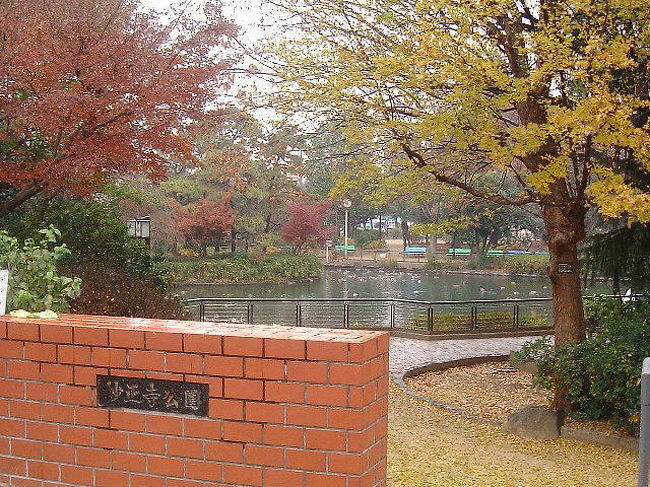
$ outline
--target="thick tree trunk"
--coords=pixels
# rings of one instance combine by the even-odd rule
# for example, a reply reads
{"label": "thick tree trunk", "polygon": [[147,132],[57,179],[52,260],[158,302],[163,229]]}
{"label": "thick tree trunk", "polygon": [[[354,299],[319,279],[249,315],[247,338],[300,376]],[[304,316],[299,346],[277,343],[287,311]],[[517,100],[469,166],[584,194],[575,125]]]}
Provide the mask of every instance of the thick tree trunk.
{"label": "thick tree trunk", "polygon": [[[579,342],[585,339],[585,321],[582,297],[582,291],[578,261],[577,244],[585,237],[584,222],[584,216],[577,215],[573,218],[568,217],[555,207],[544,207],[543,211],[548,240],[549,251],[550,255],[548,273],[552,286],[555,337],[556,345],[560,345],[570,342]],[[554,401],[554,407],[562,412],[571,407],[566,396],[566,390],[556,385]]]}
{"label": "thick tree trunk", "polygon": [[0,201],[0,218],[7,216],[10,213],[28,200],[37,195],[43,191],[43,186],[31,185],[19,191],[10,199],[6,201]]}

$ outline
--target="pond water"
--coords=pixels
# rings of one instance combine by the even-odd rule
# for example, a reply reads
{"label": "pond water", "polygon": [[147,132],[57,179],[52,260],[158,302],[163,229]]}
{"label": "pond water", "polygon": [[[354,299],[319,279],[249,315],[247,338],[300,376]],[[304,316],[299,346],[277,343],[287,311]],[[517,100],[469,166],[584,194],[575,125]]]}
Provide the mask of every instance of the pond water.
{"label": "pond water", "polygon": [[[179,285],[176,290],[186,297],[222,298],[217,302],[191,303],[188,310],[197,319],[226,322],[338,327],[395,327],[429,333],[457,331],[548,327],[552,321],[552,307],[550,301],[510,301],[518,299],[551,297],[550,281],[546,278],[457,274],[401,269],[343,269],[329,268],[320,279],[276,284],[263,283],[253,284]],[[421,301],[505,300],[499,302],[426,304],[415,302],[392,302],[394,298]],[[312,302],[288,302],[274,300],[291,299],[324,298],[343,298],[350,301]],[[587,293],[608,293],[607,286],[601,283],[586,290]],[[260,301],[228,301],[227,298],[265,298]],[[364,298],[374,298],[373,301],[358,301]]]}
{"label": "pond water", "polygon": [[[306,298],[394,298],[430,301],[551,297],[550,281],[545,277],[526,277],[453,274],[441,272],[398,269],[350,269],[328,268],[321,279],[274,284],[270,283],[242,284],[180,285],[175,289],[184,297],[211,297]],[[607,293],[611,291],[607,283],[594,283],[584,291],[589,294],[598,293]]]}

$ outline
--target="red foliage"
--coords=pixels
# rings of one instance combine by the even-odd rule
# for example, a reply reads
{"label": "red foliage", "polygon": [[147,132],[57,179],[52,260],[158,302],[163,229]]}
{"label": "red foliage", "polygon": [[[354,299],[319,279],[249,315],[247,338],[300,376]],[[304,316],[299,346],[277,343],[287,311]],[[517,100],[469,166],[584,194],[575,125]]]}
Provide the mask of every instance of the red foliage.
{"label": "red foliage", "polygon": [[230,203],[230,195],[227,195],[219,202],[201,198],[198,203],[177,208],[177,225],[179,230],[190,244],[196,246],[204,253],[207,245],[220,239],[229,231],[234,220]]}
{"label": "red foliage", "polygon": [[203,117],[207,106],[221,93],[228,82],[224,50],[234,27],[224,21],[218,5],[208,1],[204,13],[167,12],[168,17],[141,10],[138,0],[1,0],[0,5],[0,177],[0,182],[13,186],[18,192],[10,204],[0,202],[0,216],[9,212],[24,200],[42,191],[73,191],[79,194],[91,192],[110,175],[141,173],[154,180],[163,178],[167,160],[194,161],[190,143],[183,137],[189,123]]}
{"label": "red foliage", "polygon": [[332,207],[332,202],[328,201],[319,202],[312,204],[306,201],[302,200],[289,205],[288,212],[288,219],[281,228],[281,234],[282,238],[293,246],[295,252],[299,252],[303,247],[311,245],[321,245],[335,234],[337,228],[324,226],[326,218],[333,214]]}

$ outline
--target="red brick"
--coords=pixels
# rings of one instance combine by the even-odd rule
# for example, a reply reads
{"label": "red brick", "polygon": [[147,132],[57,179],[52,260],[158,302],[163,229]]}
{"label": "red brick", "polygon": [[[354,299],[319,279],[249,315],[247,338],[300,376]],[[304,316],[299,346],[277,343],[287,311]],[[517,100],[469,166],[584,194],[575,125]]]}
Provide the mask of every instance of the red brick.
{"label": "red brick", "polygon": [[205,354],[217,355],[222,353],[222,336],[199,334],[184,334],[184,352],[206,353]]}
{"label": "red brick", "polygon": [[24,349],[23,342],[17,341],[12,341],[4,339],[0,341],[0,357],[10,359],[22,359]]}
{"label": "red brick", "polygon": [[211,398],[209,401],[209,417],[212,418],[224,419],[241,420],[244,416],[244,402],[240,400],[216,399]]}
{"label": "red brick", "polygon": [[[190,461],[185,461],[185,473],[187,478],[209,481],[218,482],[222,476],[222,466],[218,464],[214,463],[199,461]],[[178,484],[178,487],[188,487],[194,485],[184,480]],[[174,486],[168,481],[168,487]],[[200,487],[204,486],[201,482]]]}
{"label": "red brick", "polygon": [[28,473],[29,477],[48,480],[59,480],[59,466],[56,464],[48,463],[37,461],[28,461]]}
{"label": "red brick", "polygon": [[119,472],[108,470],[95,470],[95,481],[96,487],[110,487],[125,486],[129,485],[129,476],[127,473]]}
{"label": "red brick", "polygon": [[244,456],[244,447],[242,443],[207,441],[206,444],[206,459],[210,460],[233,463],[239,463],[243,462]]}
{"label": "red brick", "polygon": [[262,427],[260,424],[241,422],[235,422],[225,421],[223,428],[223,438],[227,441],[237,441],[249,443],[261,443],[262,433]]}
{"label": "red brick", "polygon": [[0,418],[0,430],[3,436],[10,436],[25,437],[25,421],[20,419],[16,419]]}
{"label": "red brick", "polygon": [[148,475],[138,474],[130,474],[130,487],[159,487],[164,485],[165,479],[160,477]]}
{"label": "red brick", "polygon": [[71,365],[66,365],[43,363],[41,366],[41,380],[47,382],[51,382],[71,384],[73,383],[73,369]]}
{"label": "red brick", "polygon": [[93,481],[93,468],[82,467],[74,465],[61,465],[61,481],[73,484],[84,485],[92,485]]}
{"label": "red brick", "polygon": [[243,358],[239,357],[209,356],[205,356],[205,370],[206,374],[214,376],[231,377],[242,377],[244,374],[244,362]]}
{"label": "red brick", "polygon": [[286,414],[287,414],[287,424],[320,427],[327,426],[327,408],[321,408],[305,406],[287,406]]}
{"label": "red brick", "polygon": [[260,468],[234,465],[224,465],[224,482],[234,484],[248,486],[262,486],[262,469]]}
{"label": "red brick", "polygon": [[62,463],[75,464],[75,451],[74,447],[70,446],[53,443],[43,443],[43,460]]}
{"label": "red brick", "polygon": [[178,333],[158,332],[151,332],[147,331],[145,334],[145,345],[148,350],[167,351],[172,351],[183,352],[183,335]]}
{"label": "red brick", "polygon": [[144,348],[145,340],[145,335],[143,331],[129,330],[111,329],[109,332],[109,346],[114,347],[133,349],[140,349]]}
{"label": "red brick", "polygon": [[245,377],[249,378],[273,380],[285,380],[285,361],[283,360],[251,358],[245,358]]}
{"label": "red brick", "polygon": [[20,322],[9,322],[7,325],[7,338],[16,340],[29,341],[39,341],[39,324]]}
{"label": "red brick", "polygon": [[183,428],[184,436],[188,437],[208,439],[216,440],[221,439],[221,427],[222,423],[221,420],[193,418],[184,418],[184,426]]}
{"label": "red brick", "polygon": [[300,450],[286,449],[287,463],[287,467],[291,469],[295,469],[317,471],[325,471],[326,467],[326,454],[321,452]]}
{"label": "red brick", "polygon": [[262,400],[264,395],[264,385],[263,381],[242,379],[226,378],[224,381],[224,397],[227,398],[241,399],[258,400]]}
{"label": "red brick", "polygon": [[110,410],[110,428],[123,431],[145,432],[145,422],[147,418],[147,414],[138,413],[131,411],[126,411]]}
{"label": "red brick", "polygon": [[21,361],[8,361],[8,377],[11,378],[31,380],[39,380],[39,363],[35,362]]}
{"label": "red brick", "polygon": [[25,384],[26,388],[26,399],[44,402],[56,402],[57,398],[58,386],[55,384],[47,384],[35,382],[28,382]]}
{"label": "red brick", "polygon": [[61,404],[71,404],[75,405],[88,406],[92,405],[93,399],[93,392],[90,388],[82,386],[69,386],[61,385],[59,388],[59,399]]}
{"label": "red brick", "polygon": [[84,446],[92,446],[92,435],[93,431],[91,428],[59,425],[59,439],[60,443]]}
{"label": "red brick", "polygon": [[284,423],[284,406],[278,404],[259,402],[246,402],[245,408],[246,418],[247,421],[267,423]]}
{"label": "red brick", "polygon": [[40,337],[42,342],[53,343],[63,343],[68,344],[73,342],[73,336],[72,327],[56,325],[43,325],[40,326]]}
{"label": "red brick", "polygon": [[250,337],[223,337],[223,354],[228,355],[244,356],[263,357],[263,339]]}
{"label": "red brick", "polygon": [[364,410],[344,409],[331,409],[329,416],[329,426],[333,428],[351,430],[358,430],[362,427],[365,416],[367,421],[367,414],[364,414]]}
{"label": "red brick", "polygon": [[57,349],[56,345],[52,344],[38,343],[25,343],[25,359],[30,360],[45,362],[55,362],[57,359]]}
{"label": "red brick", "polygon": [[175,459],[164,457],[149,456],[148,459],[147,471],[150,473],[166,476],[179,477],[183,477],[183,461]]}
{"label": "red brick", "polygon": [[128,367],[132,369],[145,370],[149,370],[164,371],[164,366],[165,356],[163,352],[136,350],[128,350]]}
{"label": "red brick", "polygon": [[343,386],[333,386],[307,385],[307,404],[330,406],[348,406],[348,388]]}
{"label": "red brick", "polygon": [[156,435],[132,433],[129,436],[129,449],[130,451],[147,453],[164,454],[165,450],[165,437]]}
{"label": "red brick", "polygon": [[146,431],[150,433],[156,433],[180,436],[182,433],[183,422],[182,418],[165,415],[148,414],[146,421]]}
{"label": "red brick", "polygon": [[30,419],[34,419],[36,420],[41,419],[41,405],[39,402],[17,401],[10,401],[9,405],[11,416],[19,418]]}
{"label": "red brick", "polygon": [[297,486],[301,486],[303,485],[305,473],[301,472],[296,472],[285,470],[265,470],[265,487],[276,487]]}
{"label": "red brick", "polygon": [[304,447],[304,428],[291,426],[269,425],[263,425],[263,443],[269,445],[300,447]]}
{"label": "red brick", "polygon": [[175,372],[197,374],[203,374],[203,358],[201,355],[177,353],[168,353],[166,359],[166,371]]}
{"label": "red brick", "polygon": [[0,379],[0,397],[10,398],[21,399],[25,398],[25,383],[21,381],[13,380],[6,380]]}
{"label": "red brick", "polygon": [[176,457],[182,457],[195,458],[199,459],[203,458],[203,441],[198,440],[171,437],[167,439],[167,454]]}
{"label": "red brick", "polygon": [[108,330],[103,328],[78,326],[73,329],[74,344],[80,345],[103,346],[108,346]]}
{"label": "red brick", "polygon": [[116,368],[126,368],[126,349],[92,347],[92,358],[91,362],[93,366]]}
{"label": "red brick", "polygon": [[25,476],[27,472],[26,460],[22,459],[13,458],[5,456],[0,456],[0,471],[6,474],[13,475]]}
{"label": "red brick", "polygon": [[[169,478],[167,481],[167,487],[205,487],[205,483],[198,481],[192,481],[185,479],[173,479]],[[207,464],[204,462],[194,462],[200,465],[209,465],[217,475],[210,478],[207,480],[216,480],[220,479],[221,475],[221,470],[220,466],[212,464],[213,465]],[[190,466],[186,462],[185,467],[186,477],[189,477],[188,472],[191,472],[194,467]]]}
{"label": "red brick", "polygon": [[0,337],[1,339],[5,339],[7,335],[7,326],[6,322],[0,322]]}
{"label": "red brick", "polygon": [[95,429],[94,433],[93,446],[101,448],[126,450],[128,443],[128,437],[126,433],[118,431],[112,430]]}
{"label": "red brick", "polygon": [[368,364],[364,365],[342,364],[331,364],[330,366],[329,379],[331,384],[336,384],[362,386],[371,381],[371,366]]}
{"label": "red brick", "polygon": [[320,360],[330,362],[348,362],[348,343],[344,342],[339,342],[329,341],[325,342],[321,341],[307,341],[307,360]]}
{"label": "red brick", "polygon": [[83,426],[108,427],[109,425],[109,410],[95,407],[80,407],[75,409],[75,424]]}
{"label": "red brick", "polygon": [[340,431],[312,429],[306,429],[306,445],[308,449],[345,451],[346,447],[346,433]]}
{"label": "red brick", "polygon": [[43,404],[41,410],[41,419],[44,421],[54,422],[62,424],[74,424],[74,418],[75,408],[71,406],[66,406],[55,404]]}
{"label": "red brick", "polygon": [[[56,424],[44,423],[29,421],[31,422],[27,422],[27,438],[34,440],[40,440],[44,441],[53,442],[57,441],[58,435],[58,427]],[[0,427],[4,434],[4,430]]]}
{"label": "red brick", "polygon": [[328,373],[327,364],[323,363],[289,361],[287,364],[287,379],[290,381],[294,381],[314,383],[327,383],[327,375]]}
{"label": "red brick", "polygon": [[256,465],[280,467],[284,466],[284,448],[252,445],[245,445],[245,463],[248,465]]}
{"label": "red brick", "polygon": [[349,407],[360,408],[367,406],[377,399],[378,395],[377,387],[379,382],[374,382],[361,387],[354,387],[349,389]]}
{"label": "red brick", "polygon": [[90,365],[90,347],[71,345],[58,345],[59,353],[59,363],[66,364],[71,364]]}
{"label": "red brick", "polygon": [[316,473],[312,473],[308,472],[306,475],[306,487],[346,487],[347,483],[347,477],[342,475],[336,476],[337,475],[332,475]]}
{"label": "red brick", "polygon": [[342,473],[354,475],[361,475],[364,471],[364,456],[362,455],[339,453],[328,453],[329,471],[336,473]]}
{"label": "red brick", "polygon": [[[0,437],[0,455],[8,455],[10,451],[9,443],[9,438],[7,437]],[[0,482],[2,482],[1,477],[1,473],[0,476]]]}
{"label": "red brick", "polygon": [[96,386],[97,380],[97,375],[108,375],[108,368],[97,368],[91,367],[73,366],[74,385],[87,385]]}
{"label": "red brick", "polygon": [[111,468],[115,470],[119,470],[144,473],[146,470],[147,457],[145,455],[114,451],[111,454]]}
{"label": "red brick", "polygon": [[360,343],[350,343],[350,361],[356,363],[363,363],[370,360],[378,355],[378,339],[376,338]]}
{"label": "red brick", "polygon": [[76,447],[76,454],[77,464],[87,466],[106,468],[110,468],[110,451],[102,449],[80,447]]}
{"label": "red brick", "polygon": [[304,359],[306,355],[306,349],[305,342],[301,340],[289,339],[276,339],[270,338],[264,340],[264,356],[272,358],[299,359]]}
{"label": "red brick", "polygon": [[296,384],[281,382],[265,382],[265,395],[264,399],[267,401],[286,403],[304,403],[306,386],[303,384]]}
{"label": "red brick", "polygon": [[11,441],[11,455],[17,457],[27,458],[32,459],[39,459],[39,460],[43,458],[42,445],[40,442],[35,441],[31,441],[13,438]]}

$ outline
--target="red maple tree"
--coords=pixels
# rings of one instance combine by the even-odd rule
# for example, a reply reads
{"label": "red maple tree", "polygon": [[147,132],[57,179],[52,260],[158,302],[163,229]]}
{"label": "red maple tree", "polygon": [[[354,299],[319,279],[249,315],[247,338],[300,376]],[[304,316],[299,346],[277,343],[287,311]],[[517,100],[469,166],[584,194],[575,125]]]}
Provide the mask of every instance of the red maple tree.
{"label": "red maple tree", "polygon": [[333,214],[332,209],[332,202],[328,201],[317,202],[312,204],[304,200],[300,200],[288,206],[288,218],[281,229],[281,235],[283,239],[292,245],[295,253],[299,253],[305,246],[316,245],[323,245],[325,241],[333,236],[336,231],[336,227],[329,227],[325,225],[326,218]]}
{"label": "red maple tree", "polygon": [[205,198],[201,198],[197,203],[188,205],[183,207],[178,206],[176,211],[177,217],[177,226],[179,230],[185,238],[188,244],[198,249],[202,256],[207,255],[207,246],[212,243],[218,244],[232,226],[234,219],[231,208],[230,199],[230,195],[228,194],[220,201],[215,201]]}
{"label": "red maple tree", "polygon": [[227,45],[236,28],[223,20],[218,2],[207,2],[201,16],[178,7],[163,14],[143,11],[137,0],[1,0],[0,5],[0,186],[0,217],[7,214],[31,197],[42,192],[62,192],[89,193],[111,176],[137,172],[157,181],[164,176],[166,161],[194,161],[191,146],[184,135],[189,124],[205,115],[205,109],[228,85]]}

